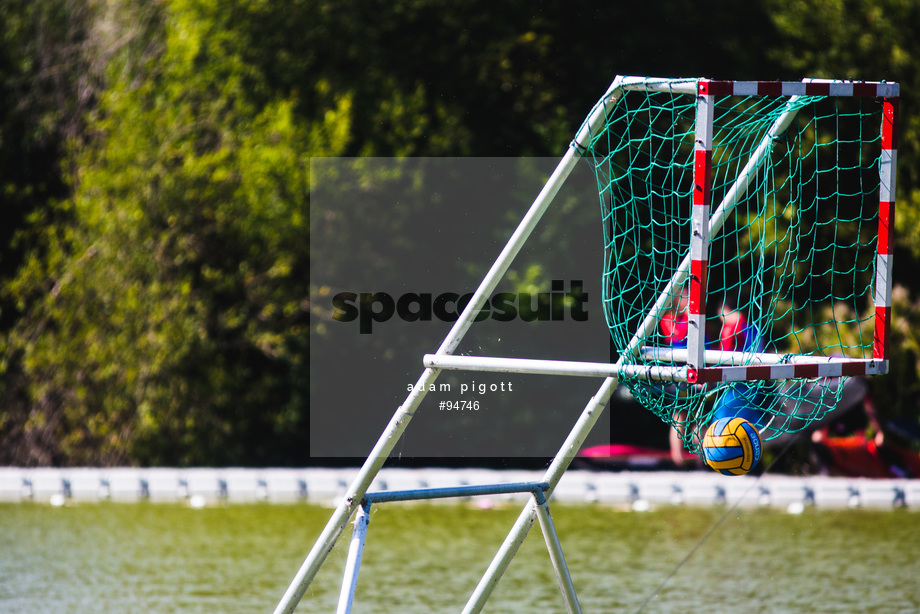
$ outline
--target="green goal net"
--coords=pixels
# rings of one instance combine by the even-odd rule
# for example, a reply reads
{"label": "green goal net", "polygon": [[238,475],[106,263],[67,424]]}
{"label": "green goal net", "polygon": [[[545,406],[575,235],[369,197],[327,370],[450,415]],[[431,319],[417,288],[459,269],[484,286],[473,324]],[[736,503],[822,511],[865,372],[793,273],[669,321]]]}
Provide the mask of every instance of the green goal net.
{"label": "green goal net", "polygon": [[604,310],[621,367],[619,379],[641,403],[679,431],[689,451],[698,451],[702,431],[715,418],[739,414],[757,425],[765,442],[795,433],[824,418],[837,406],[848,377],[886,372],[885,348],[890,306],[890,243],[887,235],[893,200],[897,85],[810,81],[801,83],[626,79],[598,103],[605,121],[586,141],[574,143],[596,172],[605,240]]}

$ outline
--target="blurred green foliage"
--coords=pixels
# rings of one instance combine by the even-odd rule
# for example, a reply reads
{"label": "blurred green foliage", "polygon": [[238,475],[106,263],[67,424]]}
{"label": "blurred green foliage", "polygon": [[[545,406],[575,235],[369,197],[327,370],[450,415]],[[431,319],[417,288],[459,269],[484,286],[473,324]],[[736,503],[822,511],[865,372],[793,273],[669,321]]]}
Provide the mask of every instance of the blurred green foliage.
{"label": "blurred green foliage", "polygon": [[[303,464],[309,462],[309,218],[310,158],[329,156],[559,156],[596,98],[616,74],[798,79],[804,76],[895,80],[902,84],[896,311],[897,376],[878,380],[880,396],[897,413],[916,415],[920,345],[920,280],[907,273],[920,259],[919,115],[913,109],[920,83],[920,8],[910,1],[763,0],[718,8],[686,0],[634,4],[583,2],[552,3],[421,0],[300,0],[280,4],[261,0],[109,0],[0,0],[0,192],[3,196],[0,230],[0,344],[0,464]],[[390,220],[385,211],[369,209],[370,220]],[[523,284],[532,277],[525,262],[517,274]]]}

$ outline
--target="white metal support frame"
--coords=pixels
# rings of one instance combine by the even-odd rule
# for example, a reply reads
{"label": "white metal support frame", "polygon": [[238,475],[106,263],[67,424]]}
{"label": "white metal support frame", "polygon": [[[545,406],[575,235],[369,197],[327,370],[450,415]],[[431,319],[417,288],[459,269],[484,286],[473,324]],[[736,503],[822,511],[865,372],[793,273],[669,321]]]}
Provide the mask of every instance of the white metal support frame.
{"label": "white metal support frame", "polygon": [[[275,610],[275,614],[288,614],[292,613],[366,493],[368,488],[407,427],[427,392],[440,373],[440,369],[427,367],[403,403],[394,414],[308,555]],[[594,129],[601,123],[622,92],[622,77],[616,77],[604,98],[605,103],[597,106],[514,232],[438,350],[435,355],[447,355],[454,351],[473,322],[481,305],[492,293],[579,159],[579,153],[575,143],[589,141]],[[609,377],[590,403],[576,426],[583,423],[582,432],[573,431],[547,471],[545,477],[550,486],[546,495],[551,493],[578,450],[615,388],[615,378]],[[534,513],[531,507],[529,515]]]}
{"label": "white metal support frame", "polygon": [[[292,613],[351,518],[358,511],[338,611],[349,612],[354,598],[358,569],[368,527],[368,511],[373,501],[454,496],[472,496],[519,485],[486,485],[461,488],[463,494],[449,494],[442,489],[427,489],[410,493],[366,493],[370,486],[441,371],[452,369],[565,375],[605,378],[596,393],[591,397],[536,488],[533,483],[522,486],[533,493],[462,611],[466,614],[480,612],[535,522],[540,522],[568,612],[581,612],[546,502],[596,423],[616,387],[620,373],[663,381],[696,381],[696,370],[733,378],[762,374],[762,379],[795,377],[798,367],[814,368],[816,364],[779,363],[787,358],[763,354],[760,365],[707,368],[705,364],[735,359],[704,350],[702,342],[668,357],[676,361],[685,361],[684,366],[650,367],[631,365],[635,356],[660,351],[641,347],[641,340],[657,327],[662,314],[672,306],[675,292],[693,273],[693,259],[701,259],[707,240],[717,235],[729,214],[742,197],[755,173],[768,157],[774,138],[785,130],[796,114],[794,97],[819,92],[833,95],[862,94],[897,98],[898,84],[857,84],[837,82],[708,82],[714,88],[701,93],[699,79],[676,80],[617,76],[590,115],[436,353],[424,356],[424,370],[403,404],[399,406],[341,500],[274,611],[278,614]],[[693,217],[706,239],[690,249],[615,364],[461,356],[452,355],[473,322],[482,304],[488,299],[574,167],[596,129],[625,91],[632,89],[708,96],[728,89],[728,93],[758,93],[791,96],[786,112],[779,116],[712,215],[708,216],[708,201],[700,200],[702,215]],[[818,366],[838,375],[848,369],[880,374],[888,369],[883,351],[877,351],[876,361],[845,361],[825,360]],[[891,120],[886,139],[889,166],[882,170],[890,175],[890,194],[885,194],[893,218],[896,105],[886,103]],[[698,149],[706,156],[705,128]],[[890,255],[886,253],[885,274],[890,274]],[[704,99],[700,104],[705,111],[712,101]],[[890,320],[889,312],[884,310],[878,318]],[[886,207],[885,224],[890,220]]]}

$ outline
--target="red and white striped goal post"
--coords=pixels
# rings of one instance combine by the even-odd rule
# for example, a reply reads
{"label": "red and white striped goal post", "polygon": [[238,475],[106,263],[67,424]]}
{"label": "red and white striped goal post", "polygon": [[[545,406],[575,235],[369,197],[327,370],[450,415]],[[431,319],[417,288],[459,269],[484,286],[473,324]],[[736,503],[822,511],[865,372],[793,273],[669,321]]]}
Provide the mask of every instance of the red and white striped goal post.
{"label": "red and white striped goal post", "polygon": [[[703,79],[696,81],[697,113],[694,160],[694,174],[689,304],[688,382],[695,383],[869,375],[888,373],[891,312],[893,235],[895,204],[899,87],[897,83],[820,80],[805,80],[801,82],[763,81],[721,81]],[[706,303],[707,258],[709,235],[707,224],[710,215],[712,158],[713,110],[716,96],[769,96],[873,97],[882,99],[881,151],[879,167],[880,179],[876,273],[874,299],[875,321],[872,359],[854,359],[799,356],[796,361],[783,364],[738,366],[706,366],[704,338]]]}

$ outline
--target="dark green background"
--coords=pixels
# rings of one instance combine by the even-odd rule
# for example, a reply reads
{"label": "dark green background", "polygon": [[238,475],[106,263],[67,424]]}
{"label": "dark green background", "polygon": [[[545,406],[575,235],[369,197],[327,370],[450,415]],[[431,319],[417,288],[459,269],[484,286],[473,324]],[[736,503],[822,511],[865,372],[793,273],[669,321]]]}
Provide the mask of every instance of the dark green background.
{"label": "dark green background", "polygon": [[[293,465],[310,463],[310,331],[323,321],[309,299],[311,157],[367,156],[558,157],[599,95],[616,74],[793,80],[821,77],[898,81],[902,84],[892,374],[875,382],[875,397],[882,411],[917,419],[920,278],[912,274],[920,262],[918,187],[920,116],[917,111],[920,5],[904,1],[758,0],[741,4],[724,2],[558,3],[413,0],[272,2],[0,0],[0,278],[0,463],[31,465]],[[367,221],[406,241],[414,239],[387,207],[368,209]],[[509,214],[491,229],[507,236],[517,217]],[[355,250],[342,258],[387,256]],[[577,213],[594,217],[593,206]]]}

